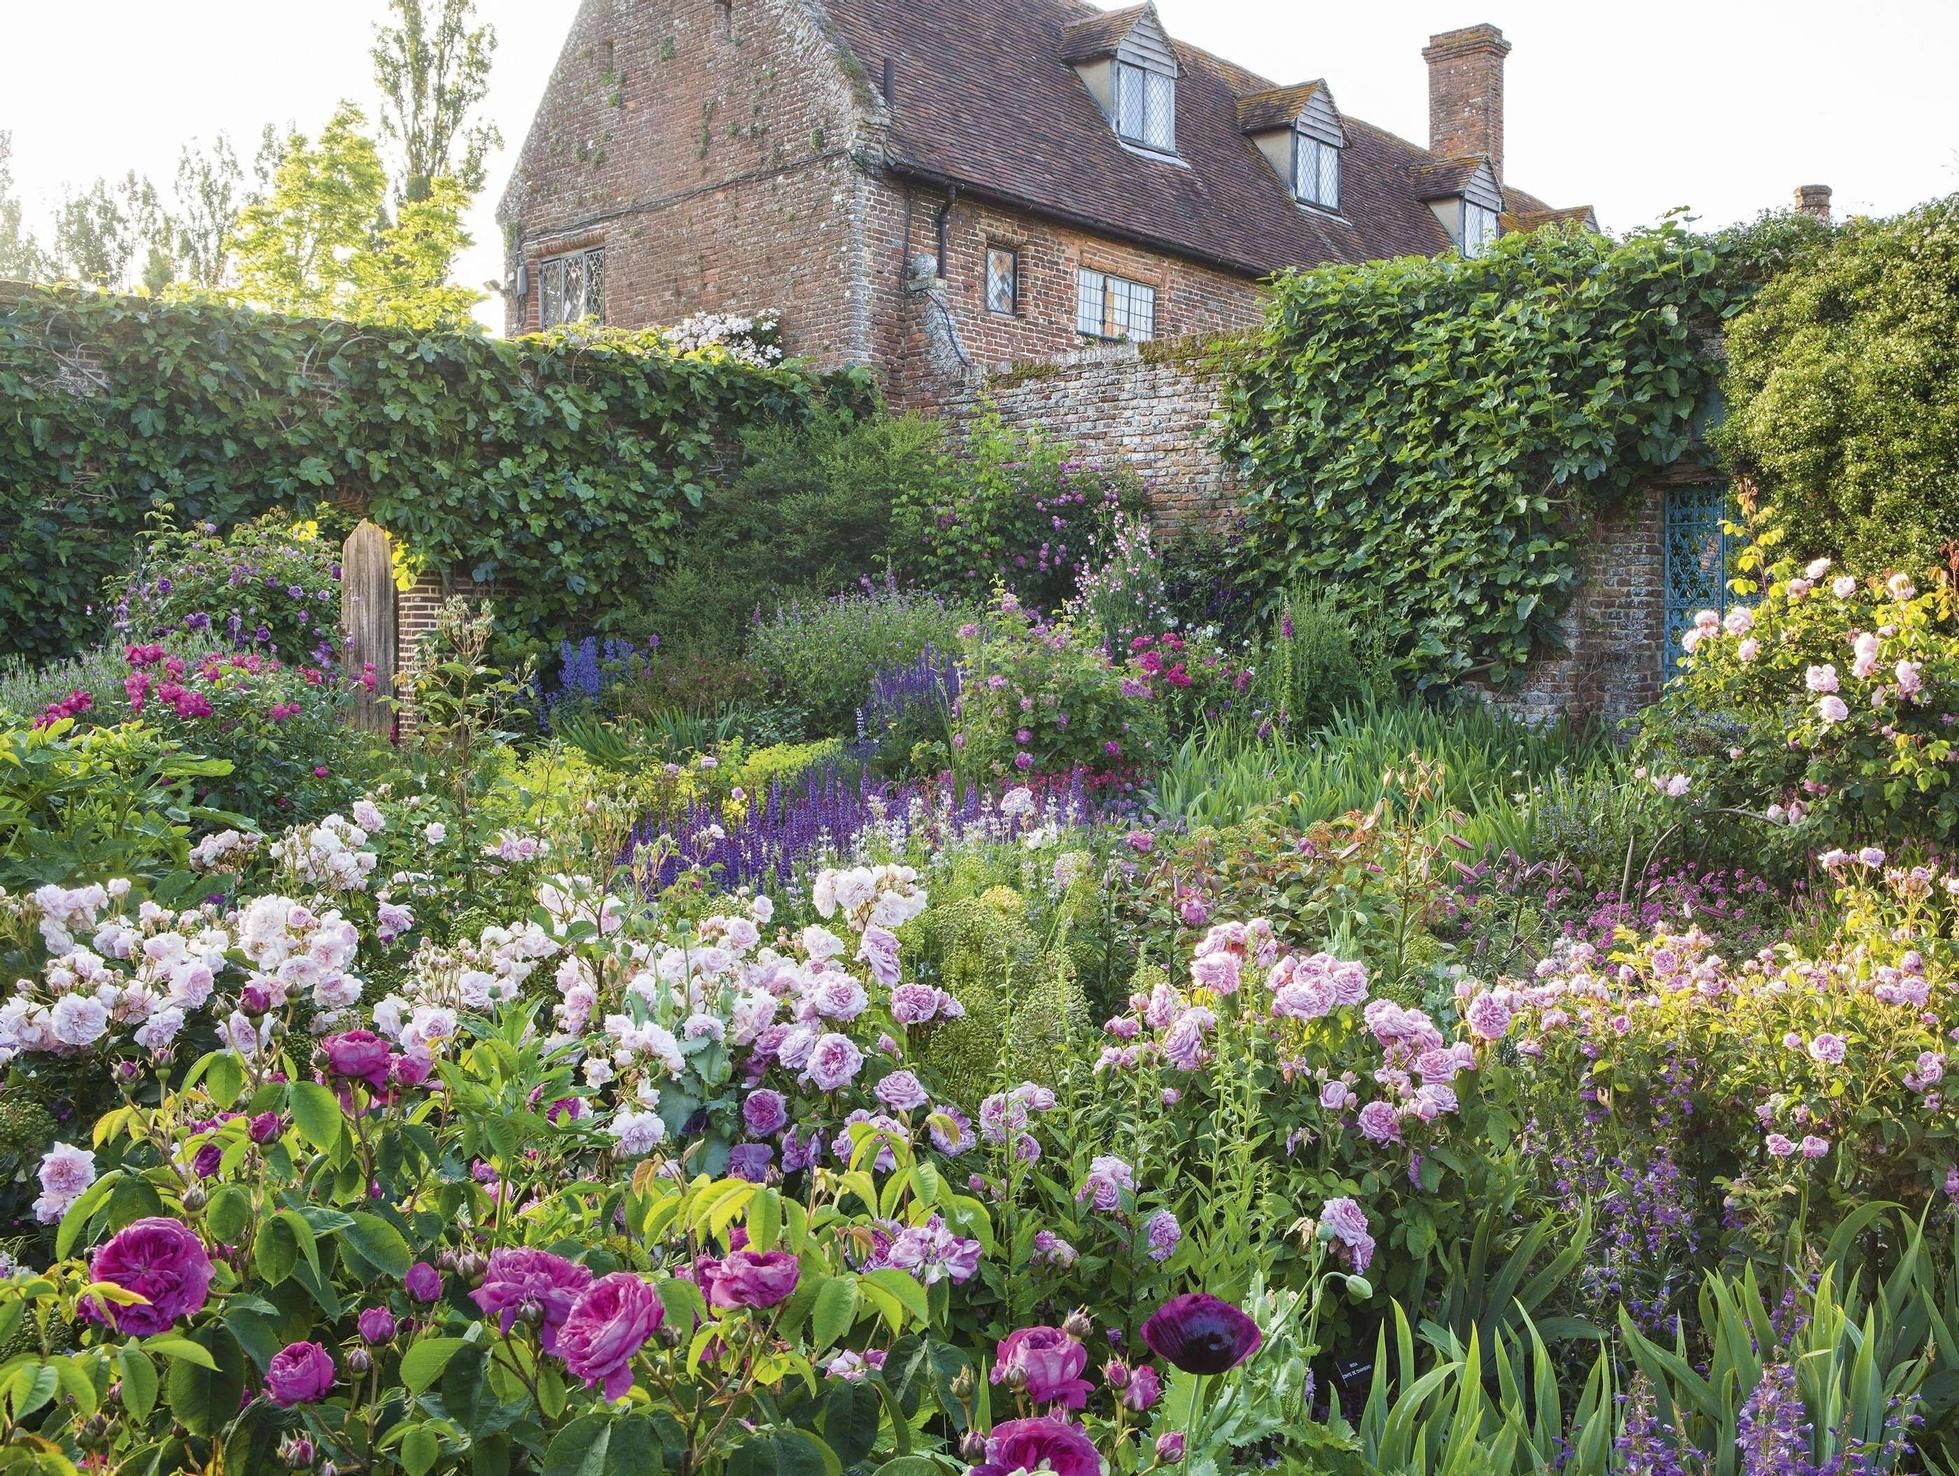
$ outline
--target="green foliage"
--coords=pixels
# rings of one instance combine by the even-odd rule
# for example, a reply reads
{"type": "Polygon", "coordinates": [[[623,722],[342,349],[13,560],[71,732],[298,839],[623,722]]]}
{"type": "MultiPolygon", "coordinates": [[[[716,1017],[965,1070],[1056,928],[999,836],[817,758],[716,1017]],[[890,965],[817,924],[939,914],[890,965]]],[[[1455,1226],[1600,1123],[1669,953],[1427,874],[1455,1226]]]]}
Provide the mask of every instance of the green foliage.
{"type": "Polygon", "coordinates": [[[1922,571],[1944,542],[1959,536],[1959,297],[1959,196],[1949,196],[1888,220],[1858,220],[1799,254],[1731,324],[1723,385],[1728,415],[1716,438],[1737,472],[1751,479],[1781,512],[1794,554],[1834,554],[1856,572],[1922,571]]]}
{"type": "Polygon", "coordinates": [[[126,877],[167,895],[173,882],[188,883],[187,860],[193,821],[220,821],[226,817],[198,807],[195,796],[201,784],[230,773],[230,762],[187,755],[182,746],[138,725],[78,731],[70,719],[35,729],[16,727],[0,732],[0,888],[20,890],[47,883],[71,885],[126,877]]]}
{"type": "Polygon", "coordinates": [[[1515,677],[1534,650],[1555,643],[1555,621],[1573,587],[1585,519],[1649,469],[1673,462],[1689,447],[1690,425],[1710,378],[1697,336],[1735,300],[1715,252],[1669,228],[1616,244],[1591,233],[1557,230],[1511,235],[1480,259],[1404,259],[1291,274],[1278,281],[1263,335],[1243,352],[1228,383],[1223,435],[1228,455],[1246,460],[1247,576],[1270,599],[1303,578],[1343,586],[1379,609],[1398,670],[1423,687],[1477,672],[1498,683],[1515,677]]]}
{"type": "Polygon", "coordinates": [[[1004,582],[1031,607],[1046,614],[1059,608],[1075,591],[1080,574],[1101,564],[1118,513],[1142,511],[1143,488],[1134,474],[1077,462],[1073,446],[1040,430],[1011,427],[991,411],[968,427],[956,475],[908,489],[893,506],[893,546],[903,571],[928,588],[954,599],[977,600],[996,582],[1004,582]]]}
{"type": "Polygon", "coordinates": [[[168,502],[183,521],[228,527],[277,506],[303,518],[344,490],[364,492],[370,516],[402,541],[420,567],[465,570],[500,587],[500,616],[509,627],[549,639],[588,627],[580,612],[602,610],[601,624],[629,621],[633,594],[671,560],[688,511],[705,497],[719,439],[746,426],[807,415],[822,383],[799,368],[756,369],[718,356],[678,356],[660,336],[577,329],[512,342],[280,319],[210,303],[170,304],[39,289],[0,303],[0,629],[5,651],[47,658],[83,646],[97,628],[87,609],[107,580],[128,568],[136,535],[150,511],[168,502]]]}
{"type": "Polygon", "coordinates": [[[1255,660],[1257,708],[1279,726],[1301,729],[1318,725],[1343,709],[1392,696],[1394,685],[1387,657],[1363,613],[1343,608],[1334,590],[1306,583],[1288,590],[1271,620],[1269,633],[1255,660]]]}
{"type": "Polygon", "coordinates": [[[946,652],[956,648],[965,613],[933,595],[910,592],[887,582],[869,589],[825,599],[790,602],[753,628],[749,661],[779,700],[803,713],[811,734],[851,732],[856,711],[868,696],[873,678],[879,671],[910,665],[928,648],[946,652]]]}
{"type": "Polygon", "coordinates": [[[859,415],[826,406],[805,424],[762,424],[745,435],[743,470],[730,484],[709,488],[668,573],[640,597],[638,617],[666,652],[709,663],[739,654],[755,614],[769,605],[834,596],[883,569],[889,555],[892,508],[900,500],[940,484],[950,475],[939,424],[916,416],[859,415]]]}
{"type": "Polygon", "coordinates": [[[296,133],[289,138],[268,194],[239,213],[234,244],[241,300],[278,312],[301,316],[346,318],[421,330],[467,331],[479,293],[447,282],[456,257],[470,242],[460,223],[469,198],[455,179],[423,180],[420,196],[405,200],[392,224],[385,218],[387,175],[360,108],[342,101],[315,143],[296,133]]]}

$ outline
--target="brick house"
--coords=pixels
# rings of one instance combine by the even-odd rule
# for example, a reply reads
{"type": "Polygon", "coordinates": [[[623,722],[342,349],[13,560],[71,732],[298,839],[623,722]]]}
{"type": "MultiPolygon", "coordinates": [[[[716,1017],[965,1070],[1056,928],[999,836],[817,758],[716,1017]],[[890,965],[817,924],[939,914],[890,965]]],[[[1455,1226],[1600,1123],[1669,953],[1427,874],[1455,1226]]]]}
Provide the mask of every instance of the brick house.
{"type": "Polygon", "coordinates": [[[1557,212],[1503,178],[1503,66],[1510,44],[1488,24],[1438,35],[1427,48],[1431,117],[1428,149],[1341,113],[1326,80],[1284,86],[1168,37],[1152,4],[1107,13],[1071,0],[967,0],[953,12],[904,0],[583,0],[499,210],[509,252],[508,326],[516,332],[591,315],[623,327],[669,324],[696,311],[781,311],[784,347],[826,365],[871,364],[900,403],[935,404],[978,367],[1058,358],[1093,346],[1241,329],[1258,321],[1260,280],[1283,268],[1414,253],[1477,252],[1499,232],[1591,216],[1587,207],[1557,212]]]}

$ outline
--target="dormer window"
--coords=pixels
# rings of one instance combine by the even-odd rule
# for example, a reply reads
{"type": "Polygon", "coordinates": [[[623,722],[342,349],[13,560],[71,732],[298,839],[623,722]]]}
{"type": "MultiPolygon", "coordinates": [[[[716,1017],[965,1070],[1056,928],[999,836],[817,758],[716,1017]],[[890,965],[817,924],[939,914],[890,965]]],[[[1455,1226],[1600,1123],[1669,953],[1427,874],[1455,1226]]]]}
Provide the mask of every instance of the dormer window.
{"type": "Polygon", "coordinates": [[[1486,254],[1494,244],[1499,234],[1498,212],[1482,204],[1467,200],[1464,205],[1461,251],[1464,258],[1476,258],[1486,254]]]}
{"type": "Polygon", "coordinates": [[[1181,68],[1176,51],[1151,4],[1132,9],[1101,14],[1068,27],[1063,35],[1062,60],[1073,67],[1119,139],[1132,148],[1166,156],[1176,154],[1176,87],[1181,68]]]}
{"type": "Polygon", "coordinates": [[[1466,259],[1485,255],[1500,234],[1499,217],[1504,208],[1504,198],[1489,161],[1477,155],[1455,159],[1433,160],[1413,165],[1410,174],[1418,196],[1427,203],[1458,252],[1466,259]]]}
{"type": "Polygon", "coordinates": [[[1175,153],[1175,76],[1118,59],[1115,65],[1115,126],[1119,137],[1128,142],[1162,153],[1175,153]]]}
{"type": "Polygon", "coordinates": [[[1238,103],[1239,127],[1253,142],[1298,204],[1337,214],[1340,208],[1341,160],[1346,138],[1340,118],[1325,82],[1317,81],[1240,96],[1238,103]]]}
{"type": "Polygon", "coordinates": [[[1298,201],[1338,212],[1340,188],[1340,148],[1300,131],[1295,133],[1294,195],[1298,201]]]}

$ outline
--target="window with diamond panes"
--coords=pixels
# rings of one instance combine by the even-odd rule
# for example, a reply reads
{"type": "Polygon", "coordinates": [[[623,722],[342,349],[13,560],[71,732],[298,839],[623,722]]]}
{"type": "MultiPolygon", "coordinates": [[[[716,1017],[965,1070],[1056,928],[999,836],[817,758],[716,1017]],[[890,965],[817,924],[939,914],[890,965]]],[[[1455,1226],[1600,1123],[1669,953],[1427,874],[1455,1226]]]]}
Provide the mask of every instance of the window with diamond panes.
{"type": "Polygon", "coordinates": [[[1462,255],[1468,258],[1476,258],[1486,253],[1494,243],[1499,233],[1497,212],[1487,207],[1464,201],[1462,255]]]}
{"type": "Polygon", "coordinates": [[[1735,541],[1725,532],[1731,513],[1725,486],[1695,486],[1669,489],[1665,494],[1663,551],[1664,613],[1664,643],[1661,662],[1663,679],[1675,677],[1682,652],[1681,640],[1701,610],[1723,611],[1739,602],[1728,590],[1735,541]]]}
{"type": "Polygon", "coordinates": [[[603,321],[603,250],[595,249],[544,259],[539,267],[540,325],[547,328],[588,318],[603,321]]]}
{"type": "Polygon", "coordinates": [[[1120,138],[1166,153],[1175,151],[1175,77],[1125,63],[1116,63],[1117,91],[1116,127],[1120,138]]]}
{"type": "Polygon", "coordinates": [[[1295,194],[1300,201],[1336,211],[1339,205],[1340,152],[1338,147],[1301,133],[1296,135],[1295,194]]]}
{"type": "Polygon", "coordinates": [[[1078,273],[1078,331],[1088,336],[1115,340],[1147,341],[1154,336],[1155,288],[1085,267],[1078,273]]]}
{"type": "Polygon", "coordinates": [[[987,252],[986,302],[990,312],[1011,316],[1017,312],[1018,290],[1018,263],[1017,252],[1009,248],[992,247],[987,252]]]}

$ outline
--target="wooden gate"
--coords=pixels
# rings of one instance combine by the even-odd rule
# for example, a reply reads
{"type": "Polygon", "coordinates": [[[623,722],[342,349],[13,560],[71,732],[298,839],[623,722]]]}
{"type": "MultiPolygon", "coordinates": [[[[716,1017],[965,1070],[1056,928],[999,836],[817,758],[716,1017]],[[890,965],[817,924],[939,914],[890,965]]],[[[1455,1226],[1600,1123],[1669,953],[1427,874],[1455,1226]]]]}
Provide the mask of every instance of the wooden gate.
{"type": "Polygon", "coordinates": [[[389,536],[373,522],[362,521],[345,540],[342,556],[342,626],[348,640],[346,660],[351,673],[358,675],[365,665],[373,667],[373,690],[358,689],[349,724],[386,738],[392,733],[395,712],[386,699],[393,695],[398,652],[396,588],[389,536]]]}

